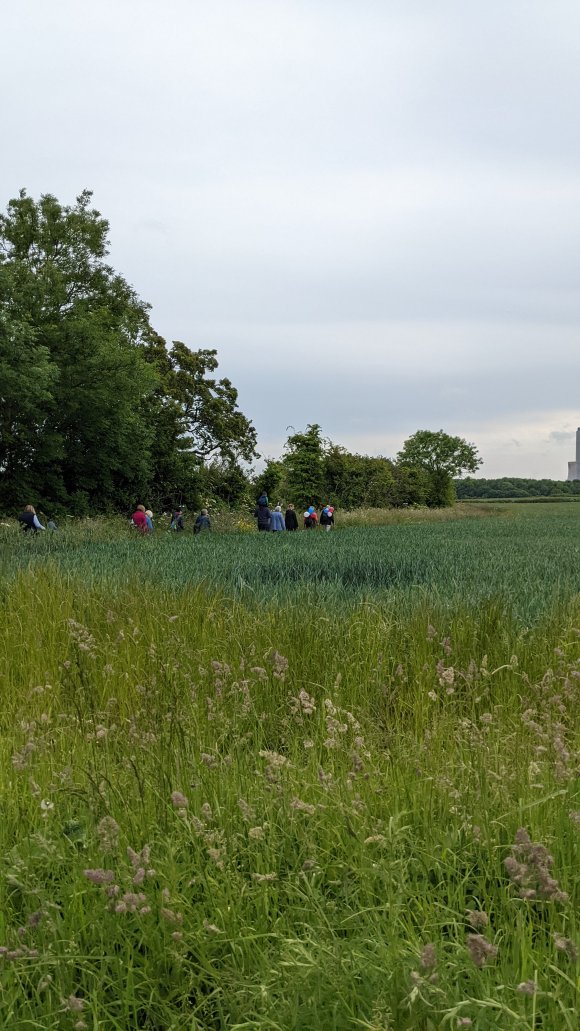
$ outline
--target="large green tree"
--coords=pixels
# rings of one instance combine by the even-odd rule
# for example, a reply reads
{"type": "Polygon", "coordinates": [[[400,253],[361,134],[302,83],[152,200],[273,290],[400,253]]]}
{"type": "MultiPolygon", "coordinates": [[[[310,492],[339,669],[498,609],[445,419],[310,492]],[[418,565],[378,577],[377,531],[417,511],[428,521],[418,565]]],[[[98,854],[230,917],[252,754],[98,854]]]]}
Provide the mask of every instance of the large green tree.
{"type": "Polygon", "coordinates": [[[55,447],[55,441],[50,439],[50,430],[47,424],[47,414],[52,404],[58,376],[58,368],[51,360],[48,348],[37,343],[34,332],[28,323],[16,321],[5,312],[0,312],[0,480],[4,488],[3,504],[7,507],[18,503],[35,490],[35,463],[44,438],[45,454],[55,447]]]}
{"type": "Polygon", "coordinates": [[[324,490],[324,469],[323,465],[325,444],[322,438],[320,425],[316,424],[308,424],[304,432],[297,432],[288,437],[285,447],[283,462],[285,467],[288,485],[292,492],[292,498],[300,507],[312,504],[318,505],[323,498],[324,490]]]}
{"type": "Polygon", "coordinates": [[[249,459],[255,454],[255,429],[237,407],[237,391],[227,378],[216,379],[217,358],[215,350],[192,350],[178,341],[169,349],[149,324],[149,307],[107,262],[109,224],[91,204],[92,194],[84,190],[69,207],[48,194],[35,201],[22,190],[0,217],[0,485],[5,507],[31,501],[76,512],[133,505],[139,497],[171,501],[188,495],[197,500],[206,462],[215,460],[233,465],[240,459],[249,459]]]}
{"type": "Polygon", "coordinates": [[[51,194],[34,201],[23,192],[9,203],[6,215],[0,216],[0,312],[10,341],[16,341],[23,358],[21,369],[26,380],[19,408],[11,422],[21,428],[11,444],[10,460],[0,465],[0,479],[9,499],[25,487],[28,495],[46,505],[65,505],[76,511],[127,503],[148,484],[151,431],[142,404],[155,385],[156,377],[143,358],[139,344],[148,323],[147,307],[124,280],[106,262],[109,223],[90,205],[91,193],[85,190],[71,207],[60,204],[51,194]],[[40,369],[39,385],[33,386],[32,365],[40,369]]]}
{"type": "Polygon", "coordinates": [[[428,502],[434,506],[442,506],[451,504],[455,497],[453,479],[465,472],[475,472],[482,462],[475,445],[458,436],[451,436],[442,430],[436,431],[419,430],[405,441],[402,449],[397,456],[397,462],[402,466],[426,470],[430,474],[431,490],[428,502]]]}
{"type": "Polygon", "coordinates": [[[229,468],[231,472],[240,460],[249,461],[255,456],[256,432],[251,422],[238,408],[236,389],[228,378],[216,379],[213,374],[218,366],[217,351],[204,349],[193,351],[180,341],[174,341],[169,349],[162,337],[151,330],[143,346],[143,355],[157,373],[157,385],[147,403],[149,418],[156,430],[151,449],[155,494],[165,504],[186,500],[193,505],[197,504],[206,479],[204,469],[208,463],[218,462],[222,469],[229,468]]]}

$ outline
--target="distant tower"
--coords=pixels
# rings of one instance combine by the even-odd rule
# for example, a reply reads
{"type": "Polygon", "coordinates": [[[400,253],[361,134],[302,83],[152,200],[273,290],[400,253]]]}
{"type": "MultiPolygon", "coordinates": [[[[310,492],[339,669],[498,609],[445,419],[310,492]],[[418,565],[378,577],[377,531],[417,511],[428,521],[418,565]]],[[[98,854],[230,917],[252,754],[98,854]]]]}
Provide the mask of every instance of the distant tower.
{"type": "Polygon", "coordinates": [[[578,428],[576,435],[576,460],[568,463],[568,481],[580,480],[580,428],[578,428]]]}

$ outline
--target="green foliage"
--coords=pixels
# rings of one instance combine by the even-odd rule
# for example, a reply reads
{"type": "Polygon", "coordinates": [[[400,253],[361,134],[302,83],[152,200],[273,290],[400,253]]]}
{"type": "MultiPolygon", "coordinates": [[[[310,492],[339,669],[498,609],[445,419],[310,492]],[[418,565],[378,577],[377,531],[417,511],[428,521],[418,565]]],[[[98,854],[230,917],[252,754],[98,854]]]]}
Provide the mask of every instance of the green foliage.
{"type": "Polygon", "coordinates": [[[574,536],[574,506],[531,508],[505,517],[454,521],[452,511],[397,513],[397,517],[424,521],[376,530],[280,535],[222,535],[82,540],[82,529],[33,541],[16,536],[8,553],[20,559],[21,573],[2,582],[4,618],[0,622],[0,748],[2,752],[0,1023],[17,1031],[85,1025],[109,1031],[131,1028],[345,1031],[355,1025],[378,1031],[447,1031],[468,1020],[482,1031],[577,1031],[580,886],[577,871],[580,800],[577,771],[580,755],[579,602],[563,545],[574,536]],[[273,572],[289,567],[296,546],[295,571],[328,570],[314,591],[304,578],[282,593],[273,572]],[[389,569],[400,571],[400,582],[359,593],[358,579],[379,585],[389,569]],[[256,575],[245,597],[232,585],[254,566],[256,575]],[[559,559],[547,590],[537,591],[541,567],[547,574],[559,559]],[[506,860],[526,861],[512,881],[506,860]]]}
{"type": "Polygon", "coordinates": [[[292,497],[292,486],[288,484],[286,467],[283,461],[276,460],[272,458],[268,458],[262,472],[254,478],[254,494],[258,497],[264,493],[270,499],[286,496],[292,497]]]}
{"type": "Polygon", "coordinates": [[[511,499],[524,498],[571,497],[580,496],[580,481],[556,481],[547,479],[509,478],[490,479],[465,477],[456,481],[455,485],[458,499],[474,498],[511,499]]]}
{"type": "Polygon", "coordinates": [[[91,192],[84,191],[73,206],[62,205],[50,194],[36,202],[22,191],[0,218],[0,362],[2,407],[0,413],[0,483],[5,507],[32,501],[56,511],[104,510],[132,506],[147,494],[164,504],[199,496],[204,476],[204,464],[213,457],[235,466],[238,459],[252,459],[255,449],[255,430],[237,406],[237,392],[228,378],[213,378],[217,363],[215,350],[192,351],[177,341],[170,350],[149,325],[148,309],[128,283],[107,264],[109,225],[91,205],[91,192]]]}
{"type": "Polygon", "coordinates": [[[313,504],[317,506],[321,503],[324,486],[324,445],[319,424],[308,424],[305,431],[292,434],[286,442],[283,460],[289,485],[291,486],[294,503],[301,509],[313,504]]]}
{"type": "MultiPolygon", "coordinates": [[[[185,502],[198,508],[201,497],[211,491],[209,484],[212,478],[207,469],[207,463],[217,459],[218,465],[213,467],[213,481],[218,468],[235,470],[238,478],[242,475],[238,459],[250,460],[255,455],[256,433],[251,423],[237,408],[237,392],[227,377],[217,380],[211,376],[218,364],[215,350],[191,351],[185,344],[175,341],[169,349],[162,337],[151,331],[148,335],[142,351],[146,360],[156,371],[159,384],[147,402],[148,420],[156,428],[151,447],[153,469],[154,496],[162,507],[185,502]]],[[[248,480],[244,476],[244,483],[225,490],[235,505],[248,488],[248,480]]]]}
{"type": "Polygon", "coordinates": [[[315,424],[289,437],[281,461],[269,459],[265,469],[255,480],[255,488],[259,493],[264,489],[269,496],[280,496],[292,501],[299,507],[327,502],[344,509],[398,507],[447,504],[453,495],[453,486],[447,475],[443,476],[422,466],[401,462],[397,464],[386,458],[355,454],[327,439],[322,438],[320,427],[315,424]]]}
{"type": "Polygon", "coordinates": [[[0,479],[4,487],[4,503],[7,507],[20,504],[23,497],[33,496],[35,488],[35,464],[38,460],[40,437],[44,437],[45,449],[50,453],[54,440],[52,428],[47,425],[47,414],[51,407],[58,376],[57,366],[51,361],[49,349],[37,343],[34,332],[28,323],[15,321],[7,312],[0,312],[0,479]]]}
{"type": "Polygon", "coordinates": [[[427,500],[428,504],[438,507],[452,504],[455,499],[453,480],[464,472],[475,472],[482,462],[474,445],[457,436],[450,436],[442,430],[437,432],[422,430],[417,432],[407,439],[397,457],[397,462],[404,466],[426,469],[430,475],[430,488],[427,500]]]}

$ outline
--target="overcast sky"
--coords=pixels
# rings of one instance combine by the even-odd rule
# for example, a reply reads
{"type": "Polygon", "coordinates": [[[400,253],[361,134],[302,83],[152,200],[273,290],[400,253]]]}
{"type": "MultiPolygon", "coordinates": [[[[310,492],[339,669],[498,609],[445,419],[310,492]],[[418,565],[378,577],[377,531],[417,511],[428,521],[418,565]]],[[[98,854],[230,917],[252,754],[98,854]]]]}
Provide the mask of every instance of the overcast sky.
{"type": "Polygon", "coordinates": [[[152,323],[164,337],[219,350],[220,370],[238,386],[241,408],[256,424],[262,454],[278,455],[288,430],[318,421],[331,439],[360,451],[393,455],[415,429],[444,429],[477,443],[485,462],[479,474],[565,477],[580,416],[580,110],[580,4],[575,0],[141,0],[28,0],[3,6],[0,60],[2,139],[0,208],[23,186],[34,196],[49,192],[69,204],[85,186],[94,190],[94,204],[111,222],[111,262],[152,306],[152,323]]]}

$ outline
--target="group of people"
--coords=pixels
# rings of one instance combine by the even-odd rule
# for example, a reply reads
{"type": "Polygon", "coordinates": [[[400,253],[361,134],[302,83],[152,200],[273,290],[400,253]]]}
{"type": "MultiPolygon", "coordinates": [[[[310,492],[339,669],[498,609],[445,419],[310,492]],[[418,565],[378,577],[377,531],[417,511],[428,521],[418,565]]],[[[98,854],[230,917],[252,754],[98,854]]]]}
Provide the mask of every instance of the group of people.
{"type": "MultiPolygon", "coordinates": [[[[153,532],[153,512],[147,509],[142,505],[138,505],[135,511],[131,517],[131,523],[141,534],[148,534],[153,532]]],[[[211,522],[209,517],[208,510],[204,508],[196,518],[193,529],[194,534],[211,529],[211,522]]],[[[182,508],[178,508],[173,511],[171,518],[170,527],[171,531],[180,532],[185,531],[185,527],[182,508]]]]}
{"type": "MultiPolygon", "coordinates": [[[[296,531],[300,527],[294,505],[289,504],[283,516],[281,505],[276,505],[273,510],[270,509],[267,494],[262,494],[258,500],[254,513],[259,531],[277,532],[282,531],[296,531]]],[[[303,527],[308,530],[314,529],[319,525],[330,531],[334,525],[334,506],[327,505],[322,510],[319,517],[314,506],[310,506],[303,514],[303,527]]],[[[46,527],[42,525],[32,505],[26,505],[18,520],[25,532],[36,533],[45,529],[56,530],[58,526],[50,519],[46,527]]],[[[144,535],[152,533],[154,529],[152,511],[139,504],[131,516],[130,523],[139,532],[144,535]]],[[[211,522],[207,508],[203,508],[194,523],[193,534],[211,530],[211,522]]],[[[182,508],[177,508],[172,513],[170,527],[171,531],[182,532],[185,528],[182,508]]]]}
{"type": "MultiPolygon", "coordinates": [[[[266,531],[273,532],[298,530],[299,524],[294,505],[289,504],[284,515],[282,513],[281,505],[277,505],[273,510],[270,509],[267,494],[262,494],[258,500],[254,513],[257,523],[258,531],[266,531]]],[[[334,506],[326,505],[322,510],[319,518],[315,506],[311,506],[303,513],[303,528],[307,530],[314,529],[319,525],[324,527],[326,531],[330,531],[334,525],[334,506]]]]}

